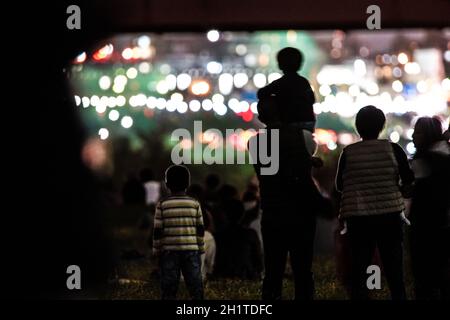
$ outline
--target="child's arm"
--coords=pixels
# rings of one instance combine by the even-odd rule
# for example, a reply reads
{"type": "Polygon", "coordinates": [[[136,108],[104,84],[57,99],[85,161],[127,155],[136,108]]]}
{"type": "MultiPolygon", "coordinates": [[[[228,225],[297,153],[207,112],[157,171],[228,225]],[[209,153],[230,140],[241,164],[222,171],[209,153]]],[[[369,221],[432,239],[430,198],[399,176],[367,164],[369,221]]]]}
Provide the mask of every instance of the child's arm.
{"type": "Polygon", "coordinates": [[[160,255],[161,247],[161,242],[163,234],[163,223],[160,203],[158,203],[155,210],[154,222],[153,237],[153,255],[157,257],[158,256],[160,255]]]}
{"type": "Polygon", "coordinates": [[[348,232],[347,223],[345,219],[340,220],[342,221],[342,228],[340,232],[340,235],[344,235],[348,232]]]}
{"type": "Polygon", "coordinates": [[[411,222],[407,218],[404,211],[403,210],[400,214],[401,219],[406,225],[410,226],[411,224],[411,222]]]}
{"type": "Polygon", "coordinates": [[[204,227],[203,218],[201,207],[202,206],[198,205],[196,220],[197,240],[197,242],[199,249],[200,254],[206,253],[205,252],[204,237],[205,231],[204,227]]]}

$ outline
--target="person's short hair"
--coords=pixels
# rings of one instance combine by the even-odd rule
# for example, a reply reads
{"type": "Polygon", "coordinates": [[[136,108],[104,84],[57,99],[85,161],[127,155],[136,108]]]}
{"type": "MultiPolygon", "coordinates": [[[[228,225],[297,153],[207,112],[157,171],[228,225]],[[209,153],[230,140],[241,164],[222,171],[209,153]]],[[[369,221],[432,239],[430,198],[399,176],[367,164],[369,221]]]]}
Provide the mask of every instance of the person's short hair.
{"type": "Polygon", "coordinates": [[[374,106],[370,105],[364,107],[360,109],[356,116],[355,122],[356,128],[361,138],[366,139],[374,139],[378,138],[379,134],[383,130],[386,120],[384,113],[379,109],[374,106]]]}
{"type": "Polygon", "coordinates": [[[186,190],[189,186],[190,182],[190,173],[187,167],[180,165],[172,165],[166,170],[165,175],[165,182],[168,188],[173,192],[177,192],[186,190]]]}
{"type": "Polygon", "coordinates": [[[279,68],[284,72],[294,71],[298,71],[302,65],[303,63],[303,55],[300,50],[297,49],[292,47],[288,47],[281,49],[277,54],[277,59],[279,68]]]}
{"type": "Polygon", "coordinates": [[[427,147],[431,146],[434,143],[438,141],[443,140],[443,130],[441,121],[436,117],[420,117],[417,121],[413,129],[418,132],[421,131],[422,135],[423,135],[424,145],[427,147]]]}

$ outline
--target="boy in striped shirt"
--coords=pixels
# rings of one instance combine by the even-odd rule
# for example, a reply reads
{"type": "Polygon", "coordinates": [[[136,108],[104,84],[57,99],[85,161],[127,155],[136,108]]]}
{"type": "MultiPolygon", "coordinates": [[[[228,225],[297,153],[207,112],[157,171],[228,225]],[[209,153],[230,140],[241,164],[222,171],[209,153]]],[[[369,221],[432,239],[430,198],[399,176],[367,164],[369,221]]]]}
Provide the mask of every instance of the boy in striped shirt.
{"type": "Polygon", "coordinates": [[[194,199],[186,195],[186,190],[190,183],[190,172],[185,166],[173,165],[166,170],[164,181],[172,194],[159,202],[156,207],[154,220],[153,243],[153,254],[159,258],[161,277],[161,296],[164,300],[176,298],[181,271],[192,299],[203,299],[203,286],[201,272],[201,255],[204,251],[204,228],[201,208],[199,203],[194,199]]]}

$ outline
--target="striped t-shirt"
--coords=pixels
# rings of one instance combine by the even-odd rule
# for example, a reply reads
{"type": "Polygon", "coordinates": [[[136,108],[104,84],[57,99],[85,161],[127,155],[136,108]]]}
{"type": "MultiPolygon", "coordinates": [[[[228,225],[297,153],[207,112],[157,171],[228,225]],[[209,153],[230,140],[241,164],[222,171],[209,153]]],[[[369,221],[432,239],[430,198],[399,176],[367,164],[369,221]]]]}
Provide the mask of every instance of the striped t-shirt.
{"type": "Polygon", "coordinates": [[[153,241],[153,253],[158,254],[164,251],[186,251],[188,250],[204,252],[204,227],[202,213],[200,205],[196,200],[190,197],[181,195],[170,196],[159,202],[156,207],[154,220],[153,241]]]}

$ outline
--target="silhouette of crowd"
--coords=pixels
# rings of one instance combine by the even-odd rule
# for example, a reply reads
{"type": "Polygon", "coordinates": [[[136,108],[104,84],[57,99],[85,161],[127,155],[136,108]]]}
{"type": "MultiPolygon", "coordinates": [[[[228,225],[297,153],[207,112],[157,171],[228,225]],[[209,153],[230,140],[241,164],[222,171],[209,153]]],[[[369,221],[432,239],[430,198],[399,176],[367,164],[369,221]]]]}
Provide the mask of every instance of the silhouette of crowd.
{"type": "MultiPolygon", "coordinates": [[[[144,237],[153,238],[153,250],[157,254],[163,298],[175,298],[176,294],[167,283],[177,283],[182,272],[193,298],[204,298],[197,279],[205,281],[211,277],[262,280],[262,300],[282,299],[283,280],[288,256],[294,278],[296,300],[314,300],[315,289],[312,265],[318,215],[332,211],[332,199],[324,198],[312,176],[312,167],[322,167],[323,160],[315,156],[315,145],[312,134],[316,122],[313,110],[314,94],[308,81],[297,73],[303,62],[303,55],[296,48],[283,48],[277,55],[279,66],[285,75],[258,91],[258,118],[267,126],[249,140],[249,154],[255,161],[254,167],[258,183],[250,183],[242,194],[235,186],[222,182],[217,174],[208,174],[203,185],[191,182],[188,167],[171,165],[165,174],[165,185],[155,181],[150,169],[141,170],[140,179],[132,177],[125,183],[123,190],[123,203],[129,207],[128,218],[136,211],[129,205],[141,204],[142,216],[135,224],[140,231],[133,234],[138,256],[145,256],[144,237]],[[273,174],[264,174],[263,169],[269,165],[261,157],[260,149],[271,150],[271,135],[279,136],[279,170],[273,174]],[[180,171],[180,175],[167,176],[173,171],[180,171]]],[[[450,147],[447,132],[443,133],[441,121],[437,118],[423,117],[416,121],[413,140],[417,150],[410,162],[401,146],[378,137],[386,124],[386,117],[380,109],[370,105],[360,109],[355,118],[355,127],[362,140],[345,147],[341,153],[336,174],[335,194],[338,198],[338,220],[341,228],[336,243],[345,243],[342,251],[347,263],[341,272],[351,299],[360,300],[370,299],[367,281],[369,267],[374,264],[382,268],[393,300],[407,299],[404,280],[404,234],[406,225],[416,299],[449,299],[450,277],[449,253],[450,187],[450,147]],[[411,205],[408,213],[404,199],[410,199],[411,205]]]]}

